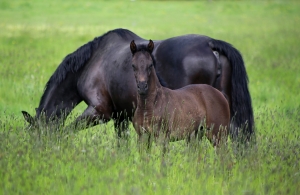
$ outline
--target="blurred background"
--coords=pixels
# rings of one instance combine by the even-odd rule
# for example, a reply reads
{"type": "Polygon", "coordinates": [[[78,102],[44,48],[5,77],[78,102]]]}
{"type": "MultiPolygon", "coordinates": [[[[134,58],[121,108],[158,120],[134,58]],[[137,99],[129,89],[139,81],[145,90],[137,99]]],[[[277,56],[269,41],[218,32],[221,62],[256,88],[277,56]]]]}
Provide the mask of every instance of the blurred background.
{"type": "MultiPolygon", "coordinates": [[[[99,190],[105,194],[267,194],[299,194],[300,178],[299,149],[300,129],[300,27],[300,2],[281,0],[275,1],[142,1],[50,0],[0,0],[0,176],[0,193],[9,194],[99,194],[99,190]],[[203,142],[197,150],[183,142],[171,143],[170,152],[162,159],[159,146],[154,146],[152,152],[142,156],[137,150],[134,129],[128,143],[118,147],[112,123],[95,127],[77,134],[47,134],[43,130],[23,131],[26,124],[20,110],[25,110],[34,115],[47,81],[65,57],[87,42],[115,28],[127,28],[145,39],[164,39],[185,34],[200,34],[223,40],[230,43],[242,53],[249,79],[249,86],[255,116],[257,145],[249,150],[243,151],[242,158],[231,151],[230,141],[219,156],[209,143],[203,142]]],[[[87,105],[82,103],[74,110],[73,115],[81,114],[87,105]]]]}

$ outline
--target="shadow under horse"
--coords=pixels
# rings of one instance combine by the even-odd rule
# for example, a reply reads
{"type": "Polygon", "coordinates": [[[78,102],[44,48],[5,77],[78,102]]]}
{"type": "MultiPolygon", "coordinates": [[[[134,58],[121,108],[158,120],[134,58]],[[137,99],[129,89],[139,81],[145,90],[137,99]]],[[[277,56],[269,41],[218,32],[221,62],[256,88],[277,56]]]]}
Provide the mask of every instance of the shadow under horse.
{"type": "MultiPolygon", "coordinates": [[[[66,56],[50,78],[46,85],[38,107],[36,111],[36,116],[32,117],[28,112],[22,111],[26,120],[33,125],[39,121],[41,116],[45,116],[46,121],[57,120],[64,120],[77,104],[83,101],[87,104],[86,110],[74,121],[75,125],[85,122],[87,126],[94,125],[114,119],[115,128],[119,137],[132,118],[137,102],[137,91],[134,76],[130,66],[132,56],[128,43],[133,40],[138,44],[147,44],[148,40],[142,38],[127,29],[114,29],[82,46],[72,53],[66,56]]],[[[172,89],[177,89],[190,84],[207,84],[214,87],[226,95],[229,103],[232,124],[230,130],[231,139],[244,142],[255,136],[252,105],[248,85],[248,79],[243,59],[239,51],[227,42],[196,34],[190,34],[162,40],[154,40],[155,47],[152,53],[155,63],[155,69],[161,84],[165,87],[172,89]]]]}

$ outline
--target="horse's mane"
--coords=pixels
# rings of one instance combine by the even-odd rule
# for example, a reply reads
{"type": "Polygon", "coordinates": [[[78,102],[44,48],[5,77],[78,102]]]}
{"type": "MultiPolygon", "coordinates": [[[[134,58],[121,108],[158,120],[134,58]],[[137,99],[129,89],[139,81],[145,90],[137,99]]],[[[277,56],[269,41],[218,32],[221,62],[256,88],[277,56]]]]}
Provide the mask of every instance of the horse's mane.
{"type": "Polygon", "coordinates": [[[94,51],[98,48],[99,44],[103,38],[109,34],[114,33],[118,34],[119,36],[124,37],[128,34],[128,32],[132,33],[131,31],[124,29],[114,29],[116,30],[109,31],[103,35],[99,37],[94,38],[94,40],[87,43],[80,47],[74,52],[66,56],[53,74],[47,84],[45,88],[51,83],[55,83],[58,84],[62,82],[65,78],[68,72],[72,72],[74,73],[78,71],[81,67],[83,67],[90,58],[94,51]]]}
{"type": "Polygon", "coordinates": [[[63,81],[64,81],[66,77],[69,72],[75,73],[79,71],[82,67],[84,67],[95,51],[99,46],[99,45],[103,39],[103,38],[112,33],[116,33],[118,35],[123,38],[127,36],[125,35],[131,34],[135,34],[130,31],[125,29],[117,29],[109,31],[101,36],[95,38],[91,41],[78,48],[75,52],[72,53],[67,55],[60,64],[48,81],[45,86],[43,95],[42,96],[40,101],[40,105],[44,100],[47,95],[47,90],[54,84],[58,85],[59,84],[63,81]]]}
{"type": "MultiPolygon", "coordinates": [[[[151,54],[153,53],[150,53],[147,47],[147,45],[141,44],[137,46],[137,51],[135,52],[148,52],[150,55],[153,61],[153,63],[155,70],[156,70],[156,61],[153,55],[151,54]]],[[[156,72],[156,74],[160,83],[164,88],[165,86],[166,88],[167,84],[162,78],[157,71],[156,72]]]]}

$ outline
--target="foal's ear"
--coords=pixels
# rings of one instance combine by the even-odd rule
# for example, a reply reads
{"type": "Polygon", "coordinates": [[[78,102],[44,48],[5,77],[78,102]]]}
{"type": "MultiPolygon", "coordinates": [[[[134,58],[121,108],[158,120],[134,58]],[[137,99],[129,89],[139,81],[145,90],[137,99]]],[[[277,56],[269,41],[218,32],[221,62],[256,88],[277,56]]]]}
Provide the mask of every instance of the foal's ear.
{"type": "Polygon", "coordinates": [[[148,46],[149,53],[150,52],[151,54],[154,48],[154,43],[150,38],[148,46]]]}
{"type": "Polygon", "coordinates": [[[133,55],[137,50],[137,48],[135,43],[133,39],[130,44],[130,48],[133,55]]]}

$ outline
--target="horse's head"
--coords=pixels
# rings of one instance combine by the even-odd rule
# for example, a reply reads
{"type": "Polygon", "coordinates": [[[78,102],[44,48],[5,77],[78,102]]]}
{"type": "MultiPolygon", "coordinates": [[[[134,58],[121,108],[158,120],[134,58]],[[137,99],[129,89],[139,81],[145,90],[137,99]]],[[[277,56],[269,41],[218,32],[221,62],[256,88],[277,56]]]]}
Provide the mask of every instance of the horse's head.
{"type": "Polygon", "coordinates": [[[25,120],[30,124],[28,126],[27,129],[35,128],[38,128],[42,126],[44,125],[42,124],[47,124],[53,119],[48,117],[47,117],[45,112],[41,112],[37,107],[36,110],[36,115],[34,117],[30,115],[27,111],[21,111],[25,120]]]}
{"type": "Polygon", "coordinates": [[[132,59],[132,66],[134,73],[137,85],[138,93],[141,95],[147,95],[148,91],[149,79],[150,76],[153,68],[154,62],[152,55],[151,55],[154,48],[154,44],[152,40],[150,40],[148,45],[145,47],[142,46],[138,49],[133,39],[133,41],[130,44],[130,48],[133,56],[132,59]]]}

